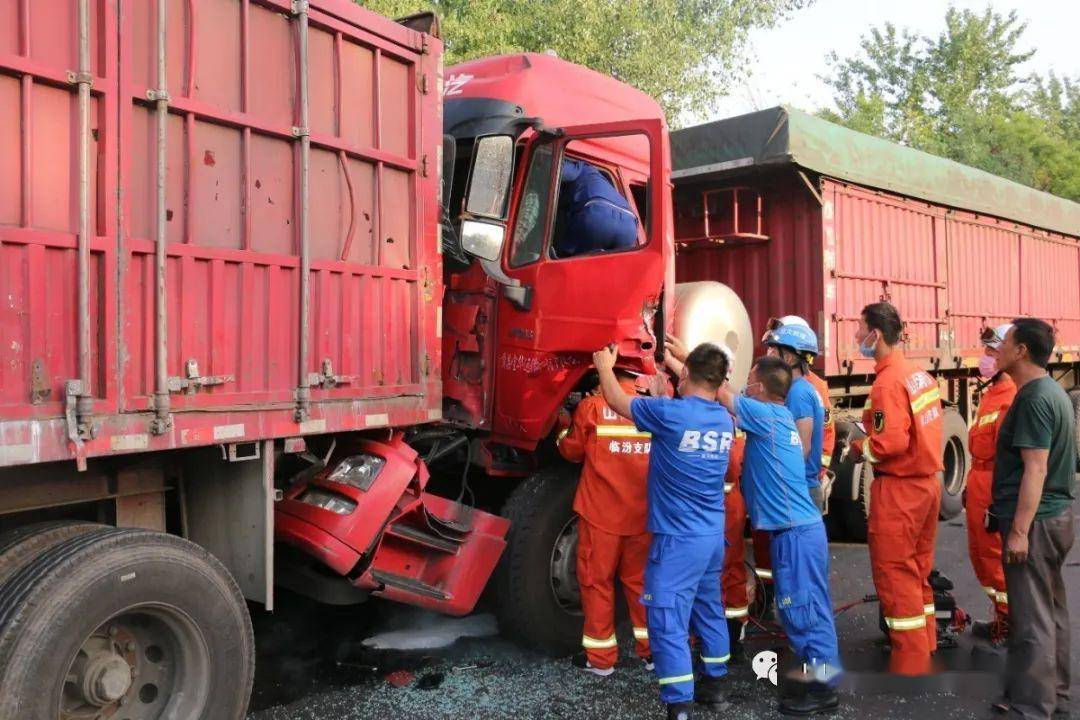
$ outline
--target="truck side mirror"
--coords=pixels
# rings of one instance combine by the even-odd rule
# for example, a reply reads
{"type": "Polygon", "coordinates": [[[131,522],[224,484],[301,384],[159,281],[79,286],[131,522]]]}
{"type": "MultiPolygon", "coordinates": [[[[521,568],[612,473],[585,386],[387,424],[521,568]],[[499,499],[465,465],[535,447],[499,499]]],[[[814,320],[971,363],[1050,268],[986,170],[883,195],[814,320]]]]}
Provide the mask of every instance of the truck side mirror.
{"type": "Polygon", "coordinates": [[[498,220],[505,220],[507,213],[507,203],[513,171],[514,149],[514,141],[510,135],[492,135],[481,137],[476,141],[468,191],[465,206],[466,213],[498,220]]]}
{"type": "Polygon", "coordinates": [[[466,252],[479,258],[496,264],[500,259],[505,238],[506,231],[505,227],[499,224],[474,220],[464,220],[461,225],[461,239],[462,247],[466,252]]]}

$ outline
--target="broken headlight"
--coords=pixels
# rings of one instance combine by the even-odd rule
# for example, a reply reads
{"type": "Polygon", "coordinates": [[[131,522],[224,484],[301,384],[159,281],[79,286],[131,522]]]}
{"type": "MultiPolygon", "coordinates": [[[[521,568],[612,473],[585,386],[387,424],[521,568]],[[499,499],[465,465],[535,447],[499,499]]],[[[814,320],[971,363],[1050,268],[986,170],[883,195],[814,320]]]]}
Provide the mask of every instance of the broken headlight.
{"type": "Polygon", "coordinates": [[[385,459],[374,455],[362,454],[348,457],[341,461],[326,479],[331,482],[340,483],[354,487],[365,492],[372,484],[379,474],[385,464],[385,459]]]}
{"type": "Polygon", "coordinates": [[[340,515],[348,515],[356,509],[357,503],[346,496],[320,488],[312,487],[303,492],[298,498],[300,502],[316,506],[340,515]]]}

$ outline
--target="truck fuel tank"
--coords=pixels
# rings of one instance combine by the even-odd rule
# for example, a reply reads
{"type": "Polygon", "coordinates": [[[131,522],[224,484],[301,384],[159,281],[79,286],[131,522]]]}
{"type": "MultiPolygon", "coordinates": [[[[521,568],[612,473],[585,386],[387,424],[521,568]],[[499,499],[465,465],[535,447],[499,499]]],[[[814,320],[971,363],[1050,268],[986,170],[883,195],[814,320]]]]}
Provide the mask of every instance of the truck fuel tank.
{"type": "Polygon", "coordinates": [[[737,391],[744,386],[752,363],[755,343],[749,315],[741,299],[732,289],[722,283],[711,281],[676,283],[673,328],[674,335],[679,338],[691,349],[703,342],[721,342],[734,352],[734,366],[731,378],[731,387],[737,391]]]}

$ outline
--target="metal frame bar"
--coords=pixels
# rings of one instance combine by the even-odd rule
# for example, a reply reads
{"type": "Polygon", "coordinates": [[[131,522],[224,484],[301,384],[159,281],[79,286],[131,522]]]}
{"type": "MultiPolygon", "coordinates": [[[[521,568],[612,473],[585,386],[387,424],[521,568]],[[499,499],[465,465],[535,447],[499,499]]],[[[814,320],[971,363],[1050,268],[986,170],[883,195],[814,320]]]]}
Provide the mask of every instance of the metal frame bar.
{"type": "Polygon", "coordinates": [[[150,425],[152,434],[164,434],[171,426],[167,365],[168,336],[166,279],[167,239],[167,143],[169,98],[167,87],[167,15],[166,0],[157,0],[157,88],[148,95],[155,104],[156,118],[156,150],[157,154],[155,248],[155,366],[154,419],[150,425]]]}
{"type": "Polygon", "coordinates": [[[292,132],[299,140],[299,212],[298,225],[300,265],[300,298],[298,352],[298,383],[296,391],[297,406],[293,418],[299,423],[307,419],[310,413],[311,394],[307,372],[309,348],[310,306],[310,279],[311,269],[310,246],[310,137],[308,74],[309,70],[308,41],[308,0],[293,0],[292,11],[296,18],[298,38],[299,114],[298,125],[292,132]]]}

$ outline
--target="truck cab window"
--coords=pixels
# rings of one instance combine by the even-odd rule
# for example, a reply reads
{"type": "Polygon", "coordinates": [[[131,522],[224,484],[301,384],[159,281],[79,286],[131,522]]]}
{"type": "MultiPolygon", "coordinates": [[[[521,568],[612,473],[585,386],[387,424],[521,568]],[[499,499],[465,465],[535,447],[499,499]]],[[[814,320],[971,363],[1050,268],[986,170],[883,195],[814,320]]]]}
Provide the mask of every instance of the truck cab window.
{"type": "Polygon", "coordinates": [[[552,257],[563,258],[633,248],[639,244],[640,238],[638,218],[625,196],[618,190],[614,181],[606,172],[586,161],[565,157],[562,162],[558,202],[551,251],[552,257]]]}
{"type": "Polygon", "coordinates": [[[546,223],[549,213],[550,196],[553,156],[553,149],[551,145],[542,145],[537,147],[532,154],[525,186],[519,203],[514,230],[511,257],[511,266],[519,266],[540,260],[545,237],[546,223]]]}

